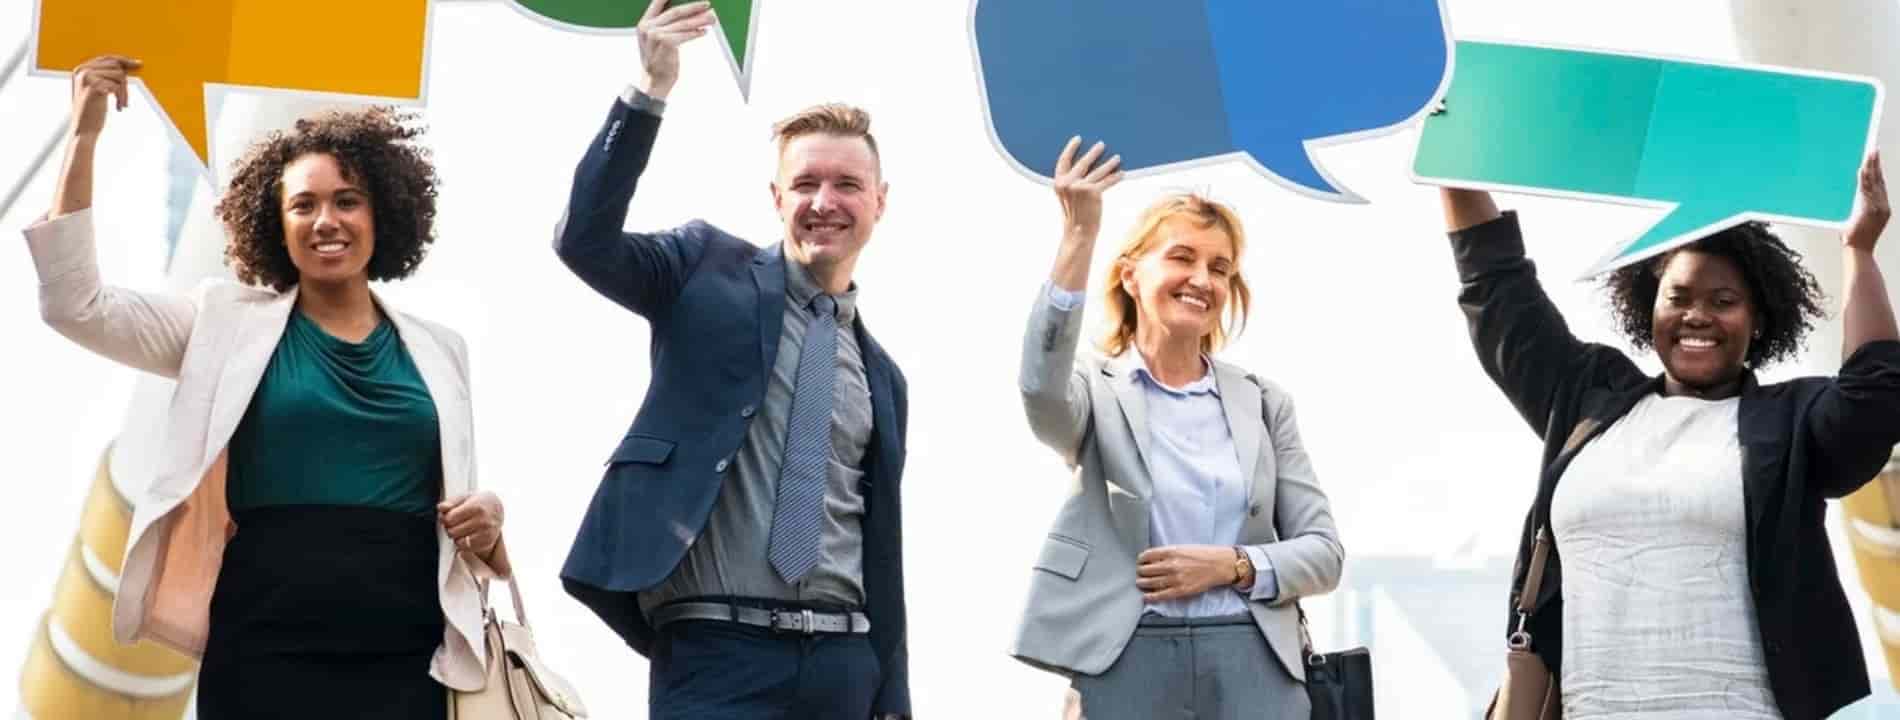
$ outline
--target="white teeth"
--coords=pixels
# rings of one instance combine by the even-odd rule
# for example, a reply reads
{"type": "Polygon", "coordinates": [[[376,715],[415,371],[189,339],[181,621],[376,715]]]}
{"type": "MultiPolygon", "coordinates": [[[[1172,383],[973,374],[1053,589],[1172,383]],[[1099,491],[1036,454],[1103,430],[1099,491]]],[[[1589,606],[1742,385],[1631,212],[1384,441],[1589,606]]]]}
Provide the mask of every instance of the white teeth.
{"type": "Polygon", "coordinates": [[[339,242],[327,242],[316,244],[315,249],[321,253],[330,253],[339,252],[347,246],[343,243],[339,242]]]}
{"type": "Polygon", "coordinates": [[[1684,346],[1698,348],[1714,348],[1717,344],[1716,340],[1705,338],[1680,338],[1679,343],[1684,346]]]}
{"type": "Polygon", "coordinates": [[[1207,302],[1195,297],[1184,295],[1177,295],[1177,298],[1184,303],[1191,305],[1204,310],[1209,307],[1207,302]]]}

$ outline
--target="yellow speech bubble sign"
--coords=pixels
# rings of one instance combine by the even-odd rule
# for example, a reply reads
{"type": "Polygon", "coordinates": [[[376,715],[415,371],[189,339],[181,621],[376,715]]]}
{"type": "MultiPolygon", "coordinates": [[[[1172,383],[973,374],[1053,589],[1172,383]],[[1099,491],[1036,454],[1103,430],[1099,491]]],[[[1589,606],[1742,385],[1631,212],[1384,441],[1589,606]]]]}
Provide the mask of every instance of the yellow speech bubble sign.
{"type": "Polygon", "coordinates": [[[64,74],[91,57],[112,53],[142,60],[134,88],[142,84],[175,133],[209,167],[206,86],[234,86],[336,96],[352,100],[419,101],[424,97],[430,7],[427,0],[329,0],[318,5],[274,0],[36,0],[33,56],[35,74],[64,74]]]}

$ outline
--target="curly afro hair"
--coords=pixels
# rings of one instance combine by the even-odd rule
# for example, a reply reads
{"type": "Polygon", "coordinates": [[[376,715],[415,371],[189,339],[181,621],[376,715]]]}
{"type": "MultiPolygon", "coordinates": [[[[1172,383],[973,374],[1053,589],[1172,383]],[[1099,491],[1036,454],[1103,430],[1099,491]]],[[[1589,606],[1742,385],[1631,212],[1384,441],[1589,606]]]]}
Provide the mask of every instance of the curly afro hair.
{"type": "Polygon", "coordinates": [[[300,274],[289,257],[282,219],[282,179],[286,167],[299,158],[316,152],[336,159],[344,178],[363,187],[370,197],[375,231],[375,248],[367,267],[369,279],[377,281],[406,278],[416,270],[433,241],[438,179],[427,149],[412,142],[426,130],[412,123],[416,114],[385,107],[356,111],[333,111],[298,120],[292,132],[274,132],[252,146],[238,163],[231,182],[215,210],[230,236],[224,259],[243,282],[284,291],[297,284],[300,274]]]}
{"type": "Polygon", "coordinates": [[[1724,258],[1736,266],[1745,280],[1760,334],[1751,342],[1744,363],[1752,369],[1795,357],[1816,320],[1823,319],[1825,296],[1815,277],[1801,264],[1801,256],[1759,222],[1740,223],[1659,256],[1615,270],[1603,283],[1616,324],[1632,345],[1639,349],[1652,348],[1653,314],[1662,275],[1670,260],[1683,251],[1692,251],[1724,258]]]}

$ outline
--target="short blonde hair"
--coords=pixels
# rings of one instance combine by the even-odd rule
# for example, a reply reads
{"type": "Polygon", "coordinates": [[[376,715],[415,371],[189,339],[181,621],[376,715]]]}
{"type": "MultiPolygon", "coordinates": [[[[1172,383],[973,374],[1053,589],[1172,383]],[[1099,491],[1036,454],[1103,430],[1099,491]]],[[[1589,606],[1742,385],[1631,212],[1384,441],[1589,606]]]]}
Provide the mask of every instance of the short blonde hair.
{"type": "Polygon", "coordinates": [[[1223,310],[1223,318],[1200,342],[1202,352],[1211,353],[1221,348],[1230,337],[1237,336],[1245,324],[1251,301],[1250,291],[1240,270],[1245,248],[1245,237],[1239,217],[1230,207],[1194,193],[1177,193],[1164,196],[1146,210],[1124,241],[1116,257],[1104,272],[1104,307],[1109,330],[1101,341],[1101,348],[1109,357],[1118,356],[1133,345],[1138,321],[1137,300],[1122,288],[1122,271],[1155,247],[1163,224],[1174,218],[1181,218],[1203,229],[1219,229],[1232,243],[1234,270],[1227,278],[1230,299],[1223,310]]]}
{"type": "Polygon", "coordinates": [[[866,143],[881,174],[881,161],[876,140],[871,132],[871,115],[863,109],[843,103],[825,103],[804,109],[775,123],[772,128],[772,137],[776,140],[781,154],[792,141],[799,137],[814,134],[860,138],[866,143]]]}

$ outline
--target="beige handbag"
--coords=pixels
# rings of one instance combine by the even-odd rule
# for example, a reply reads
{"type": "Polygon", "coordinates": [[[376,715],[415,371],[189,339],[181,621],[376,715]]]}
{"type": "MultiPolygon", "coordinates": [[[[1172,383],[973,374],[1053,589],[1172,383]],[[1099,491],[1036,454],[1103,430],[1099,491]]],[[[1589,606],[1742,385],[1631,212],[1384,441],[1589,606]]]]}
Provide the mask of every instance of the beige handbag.
{"type": "Polygon", "coordinates": [[[486,582],[480,580],[487,650],[486,685],[480,690],[467,692],[449,689],[449,720],[573,720],[587,716],[580,699],[566,681],[547,668],[539,659],[517,585],[512,580],[508,581],[517,623],[502,621],[488,603],[486,582]]]}
{"type": "Polygon", "coordinates": [[[1539,527],[1524,584],[1517,598],[1517,629],[1509,636],[1505,676],[1486,714],[1487,720],[1559,720],[1561,716],[1560,688],[1558,682],[1539,655],[1534,652],[1528,622],[1541,586],[1541,579],[1547,562],[1550,542],[1547,528],[1539,527]]]}

